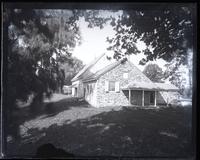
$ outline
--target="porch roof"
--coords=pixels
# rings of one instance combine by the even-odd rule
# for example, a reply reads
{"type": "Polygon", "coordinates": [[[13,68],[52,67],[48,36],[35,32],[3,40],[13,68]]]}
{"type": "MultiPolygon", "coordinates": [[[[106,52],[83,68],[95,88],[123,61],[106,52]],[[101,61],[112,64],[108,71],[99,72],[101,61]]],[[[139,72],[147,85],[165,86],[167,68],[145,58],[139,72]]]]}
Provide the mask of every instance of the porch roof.
{"type": "Polygon", "coordinates": [[[179,88],[172,84],[168,83],[153,83],[161,89],[161,90],[172,91],[178,91],[179,89],[179,88]]]}
{"type": "Polygon", "coordinates": [[[126,85],[122,87],[121,86],[122,90],[136,89],[134,90],[147,90],[162,91],[178,91],[178,88],[175,86],[171,84],[161,83],[155,83],[151,82],[153,83],[141,82],[133,82],[131,83],[126,85]]]}

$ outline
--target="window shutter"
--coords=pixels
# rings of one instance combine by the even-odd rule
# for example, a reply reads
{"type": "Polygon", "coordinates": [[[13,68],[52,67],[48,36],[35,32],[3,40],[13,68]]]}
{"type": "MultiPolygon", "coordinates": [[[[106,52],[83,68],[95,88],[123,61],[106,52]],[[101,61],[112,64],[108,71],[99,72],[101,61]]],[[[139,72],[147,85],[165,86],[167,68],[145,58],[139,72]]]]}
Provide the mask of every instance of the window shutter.
{"type": "Polygon", "coordinates": [[[119,86],[119,82],[115,82],[115,92],[119,92],[120,90],[119,86]]]}
{"type": "Polygon", "coordinates": [[[109,90],[109,82],[107,81],[105,81],[105,91],[108,92],[109,90]]]}

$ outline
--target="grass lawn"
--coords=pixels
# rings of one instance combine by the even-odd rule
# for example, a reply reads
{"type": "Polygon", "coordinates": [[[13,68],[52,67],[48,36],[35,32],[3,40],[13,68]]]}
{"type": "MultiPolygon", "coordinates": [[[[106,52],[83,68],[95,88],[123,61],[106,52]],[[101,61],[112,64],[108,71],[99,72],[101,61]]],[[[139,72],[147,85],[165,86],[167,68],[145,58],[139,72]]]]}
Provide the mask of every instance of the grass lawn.
{"type": "Polygon", "coordinates": [[[47,103],[46,110],[34,117],[29,116],[20,126],[21,140],[17,141],[9,141],[7,146],[8,156],[19,156],[21,157],[34,155],[38,146],[47,143],[51,143],[57,147],[62,149],[77,156],[116,156],[163,157],[187,157],[192,155],[191,132],[192,116],[191,107],[184,108],[178,107],[174,108],[146,109],[131,107],[114,107],[94,108],[82,101],[75,100],[71,98],[67,98],[63,97],[57,101],[55,100],[47,103]]]}

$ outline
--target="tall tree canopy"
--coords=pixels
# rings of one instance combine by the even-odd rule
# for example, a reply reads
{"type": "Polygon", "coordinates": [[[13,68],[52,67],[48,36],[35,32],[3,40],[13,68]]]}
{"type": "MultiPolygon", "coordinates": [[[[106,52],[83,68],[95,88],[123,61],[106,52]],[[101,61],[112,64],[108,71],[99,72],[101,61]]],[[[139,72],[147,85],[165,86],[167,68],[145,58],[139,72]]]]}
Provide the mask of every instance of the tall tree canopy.
{"type": "MultiPolygon", "coordinates": [[[[4,54],[7,58],[6,87],[6,93],[7,93],[5,101],[6,105],[6,114],[9,126],[7,127],[8,131],[14,129],[18,125],[13,126],[18,119],[12,115],[17,107],[17,100],[26,101],[30,95],[34,95],[33,101],[31,107],[31,111],[37,111],[41,104],[44,95],[48,97],[62,85],[64,80],[64,72],[60,68],[61,63],[72,63],[71,50],[81,41],[78,27],[76,23],[77,18],[74,11],[48,10],[20,9],[13,9],[15,8],[5,6],[4,11],[4,21],[3,26],[4,32],[4,54]]],[[[13,135],[17,137],[17,134],[13,135]]]]}
{"type": "MultiPolygon", "coordinates": [[[[140,64],[144,65],[148,62],[157,59],[163,59],[168,62],[175,58],[177,62],[177,66],[183,64],[187,64],[187,55],[188,49],[193,49],[194,41],[193,41],[195,33],[194,29],[196,21],[195,15],[196,11],[195,5],[191,4],[176,4],[170,3],[168,4],[133,4],[132,8],[121,10],[122,14],[115,16],[110,16],[110,18],[104,18],[100,15],[102,11],[86,12],[91,16],[86,16],[86,21],[88,21],[90,26],[98,26],[102,29],[102,23],[104,24],[108,22],[113,26],[116,32],[115,37],[111,38],[108,37],[107,41],[110,42],[110,46],[107,50],[113,50],[114,54],[113,58],[118,59],[122,58],[127,55],[132,54],[136,54],[140,53],[136,45],[139,39],[145,43],[147,47],[142,51],[146,57],[140,60],[140,64]]],[[[119,10],[111,10],[111,12],[119,12],[119,10]]]]}
{"type": "Polygon", "coordinates": [[[139,9],[136,11],[129,10],[125,11],[116,24],[114,28],[117,32],[115,38],[108,40],[113,44],[110,49],[114,50],[117,57],[120,52],[122,56],[123,55],[133,53],[139,53],[137,49],[135,44],[138,39],[143,40],[148,47],[143,51],[146,57],[139,62],[142,64],[146,64],[146,62],[161,58],[169,62],[174,58],[177,57],[180,64],[186,64],[187,52],[188,48],[193,48],[193,38],[194,34],[193,29],[194,20],[193,13],[193,8],[189,6],[190,7],[185,7],[177,5],[172,6],[170,5],[162,6],[157,6],[150,7],[147,9],[139,9]]]}
{"type": "Polygon", "coordinates": [[[44,92],[48,96],[55,90],[60,77],[59,63],[67,62],[71,63],[71,56],[70,49],[74,47],[79,42],[80,38],[77,25],[74,20],[76,20],[73,11],[65,11],[68,14],[64,14],[64,11],[47,10],[14,9],[6,9],[5,12],[6,18],[4,22],[4,26],[5,32],[7,29],[8,37],[7,46],[8,64],[8,88],[9,98],[13,97],[13,102],[17,99],[26,100],[31,93],[40,94],[40,97],[44,92]],[[73,20],[69,18],[73,18],[73,20]]]}

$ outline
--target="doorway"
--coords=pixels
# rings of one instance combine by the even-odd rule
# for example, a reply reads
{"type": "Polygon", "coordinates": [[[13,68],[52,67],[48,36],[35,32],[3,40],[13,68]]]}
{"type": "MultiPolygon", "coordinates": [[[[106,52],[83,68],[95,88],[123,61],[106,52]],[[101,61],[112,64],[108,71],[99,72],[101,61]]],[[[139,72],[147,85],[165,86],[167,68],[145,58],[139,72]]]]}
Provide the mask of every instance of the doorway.
{"type": "Polygon", "coordinates": [[[83,97],[86,98],[86,88],[84,88],[84,93],[83,97]]]}
{"type": "Polygon", "coordinates": [[[75,96],[78,96],[77,91],[77,87],[75,87],[75,96]]]}
{"type": "Polygon", "coordinates": [[[154,92],[150,92],[150,104],[154,104],[154,99],[155,95],[154,92]]]}

